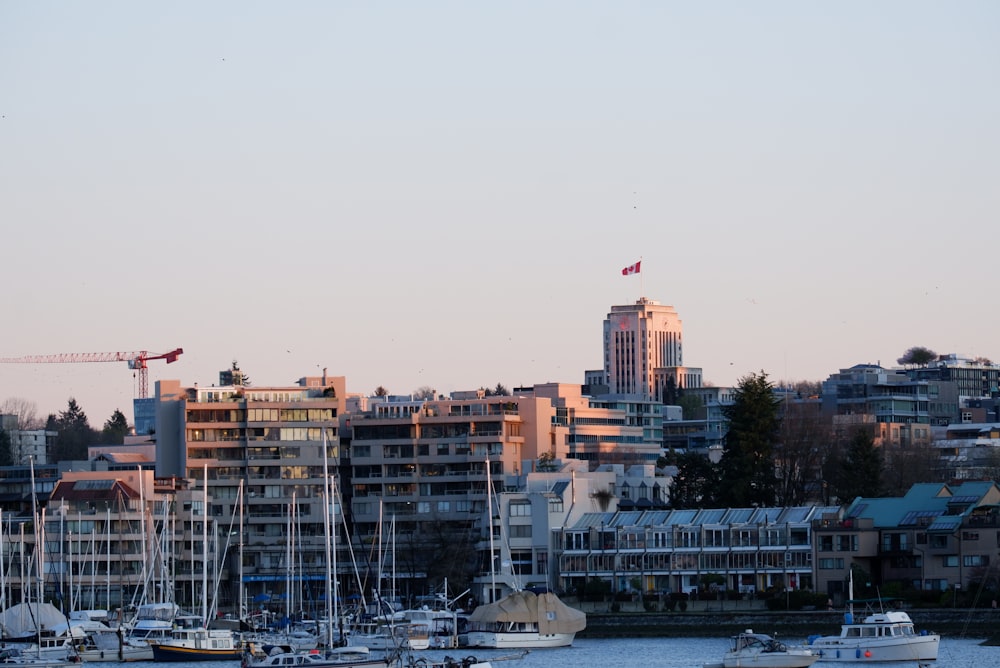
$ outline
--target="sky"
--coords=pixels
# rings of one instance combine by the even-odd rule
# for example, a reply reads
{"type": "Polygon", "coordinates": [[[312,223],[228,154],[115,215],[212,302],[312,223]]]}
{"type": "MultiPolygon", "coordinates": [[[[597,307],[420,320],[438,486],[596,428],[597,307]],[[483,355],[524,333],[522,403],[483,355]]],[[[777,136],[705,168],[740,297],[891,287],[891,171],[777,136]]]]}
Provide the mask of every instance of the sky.
{"type": "MultiPolygon", "coordinates": [[[[646,297],[675,307],[684,325],[684,364],[703,368],[705,382],[724,386],[762,370],[774,381],[820,380],[857,363],[892,365],[910,346],[1000,360],[1000,310],[994,308],[1000,157],[1000,4],[991,1],[703,2],[87,2],[0,0],[0,216],[2,227],[0,356],[185,349],[177,363],[150,362],[149,377],[210,386],[235,359],[256,386],[287,385],[306,375],[345,375],[348,392],[371,393],[380,385],[399,395],[427,386],[439,392],[549,382],[582,383],[584,371],[602,366],[602,323],[611,306],[646,297]],[[642,259],[640,275],[623,277],[620,269],[642,259]]],[[[131,420],[137,381],[124,363],[0,364],[0,402],[15,397],[35,402],[40,417],[64,410],[73,396],[97,429],[119,408],[131,420]]]]}

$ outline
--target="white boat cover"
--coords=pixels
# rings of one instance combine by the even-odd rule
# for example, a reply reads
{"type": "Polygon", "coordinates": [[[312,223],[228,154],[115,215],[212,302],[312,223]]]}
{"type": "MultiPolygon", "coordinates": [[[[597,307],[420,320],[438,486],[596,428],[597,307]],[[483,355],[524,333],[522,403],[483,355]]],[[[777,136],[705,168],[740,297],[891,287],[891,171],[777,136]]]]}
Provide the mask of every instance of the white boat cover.
{"type": "Polygon", "coordinates": [[[67,620],[63,613],[53,605],[46,603],[20,603],[12,606],[0,614],[0,630],[4,638],[21,638],[37,634],[40,625],[40,630],[52,630],[60,624],[65,628],[67,620]]]}
{"type": "Polygon", "coordinates": [[[526,590],[513,593],[494,603],[481,605],[470,615],[469,621],[474,624],[505,623],[537,623],[539,633],[545,635],[560,633],[575,633],[583,630],[586,626],[586,613],[565,605],[553,592],[537,594],[526,590]]]}

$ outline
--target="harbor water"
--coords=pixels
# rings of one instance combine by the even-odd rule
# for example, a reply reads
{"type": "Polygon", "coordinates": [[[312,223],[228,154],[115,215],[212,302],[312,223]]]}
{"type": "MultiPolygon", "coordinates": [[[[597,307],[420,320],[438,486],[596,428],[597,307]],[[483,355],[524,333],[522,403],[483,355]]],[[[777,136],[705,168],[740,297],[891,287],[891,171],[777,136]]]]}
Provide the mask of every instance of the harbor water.
{"type": "MultiPolygon", "coordinates": [[[[494,650],[468,649],[415,652],[414,658],[424,657],[428,662],[439,661],[448,656],[458,660],[472,655],[481,660],[490,659],[494,668],[700,668],[703,664],[721,661],[722,656],[729,646],[728,636],[708,638],[578,638],[571,647],[565,648],[532,650],[521,658],[509,658],[513,653],[494,650]]],[[[984,668],[1000,665],[1000,647],[983,645],[981,638],[942,637],[937,661],[931,663],[932,668],[984,668]]],[[[174,668],[238,668],[239,662],[163,663],[174,668]]],[[[915,663],[875,664],[884,668],[918,668],[915,663]]],[[[122,663],[90,663],[85,665],[94,668],[122,668],[122,663]]],[[[835,667],[844,668],[845,664],[825,664],[819,661],[814,668],[835,667]]],[[[136,668],[151,665],[151,662],[126,664],[136,668]]],[[[786,643],[795,644],[796,639],[782,638],[786,643]]]]}

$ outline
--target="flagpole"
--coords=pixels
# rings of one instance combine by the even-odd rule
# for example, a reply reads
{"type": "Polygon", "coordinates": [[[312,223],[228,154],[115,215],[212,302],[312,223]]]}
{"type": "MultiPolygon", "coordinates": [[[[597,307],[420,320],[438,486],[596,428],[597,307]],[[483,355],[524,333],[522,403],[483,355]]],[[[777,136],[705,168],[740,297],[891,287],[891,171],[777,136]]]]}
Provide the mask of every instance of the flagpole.
{"type": "Polygon", "coordinates": [[[640,270],[639,272],[640,276],[640,284],[641,298],[645,298],[644,283],[644,276],[641,270],[641,266],[642,256],[640,256],[640,262],[639,266],[640,270]]]}

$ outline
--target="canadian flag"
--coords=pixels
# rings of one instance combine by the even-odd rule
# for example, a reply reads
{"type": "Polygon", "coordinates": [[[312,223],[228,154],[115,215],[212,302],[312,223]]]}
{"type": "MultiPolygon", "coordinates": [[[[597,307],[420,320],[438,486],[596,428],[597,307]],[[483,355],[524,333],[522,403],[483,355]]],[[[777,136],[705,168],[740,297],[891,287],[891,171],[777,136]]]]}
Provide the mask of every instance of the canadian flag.
{"type": "Polygon", "coordinates": [[[639,273],[640,269],[641,261],[640,261],[633,264],[622,269],[622,275],[626,276],[639,273]]]}

